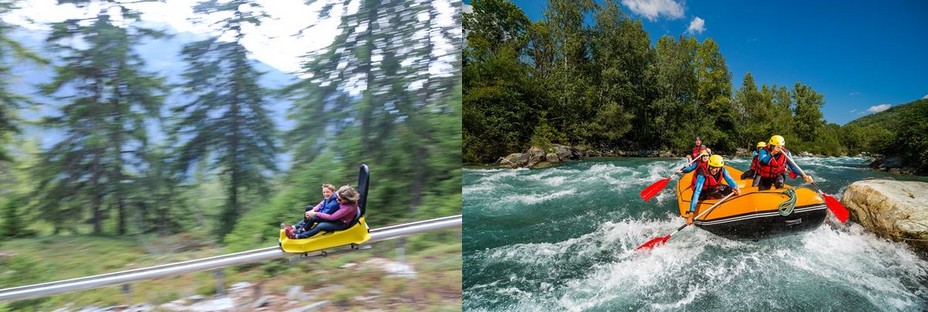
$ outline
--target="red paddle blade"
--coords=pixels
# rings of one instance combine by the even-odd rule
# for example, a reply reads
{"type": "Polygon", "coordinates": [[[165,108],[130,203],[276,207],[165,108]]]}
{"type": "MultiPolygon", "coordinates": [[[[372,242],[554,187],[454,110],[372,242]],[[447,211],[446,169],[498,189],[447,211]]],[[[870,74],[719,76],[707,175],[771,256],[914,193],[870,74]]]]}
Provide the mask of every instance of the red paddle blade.
{"type": "Polygon", "coordinates": [[[663,244],[668,240],[670,239],[671,235],[667,235],[665,236],[657,237],[652,239],[637,247],[636,250],[647,249],[653,249],[653,248],[663,244]]]}
{"type": "Polygon", "coordinates": [[[831,196],[823,193],[824,200],[827,206],[837,218],[837,219],[843,223],[845,223],[848,218],[849,214],[848,210],[844,207],[841,203],[831,196]]]}
{"type": "Polygon", "coordinates": [[[659,193],[668,183],[671,177],[667,177],[656,182],[642,190],[640,194],[641,198],[645,201],[648,201],[659,193]]]}

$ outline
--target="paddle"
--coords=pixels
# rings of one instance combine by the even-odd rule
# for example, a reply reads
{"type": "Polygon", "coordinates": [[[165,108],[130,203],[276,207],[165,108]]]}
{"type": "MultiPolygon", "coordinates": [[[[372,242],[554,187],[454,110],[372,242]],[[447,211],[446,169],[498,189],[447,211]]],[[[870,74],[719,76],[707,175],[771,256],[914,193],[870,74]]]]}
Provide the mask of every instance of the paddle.
{"type": "MultiPolygon", "coordinates": [[[[668,235],[654,238],[637,247],[636,250],[647,249],[652,249],[657,246],[664,244],[668,240],[675,234],[683,229],[689,225],[685,223],[675,231],[668,235]]],[[[695,217],[694,220],[702,217],[711,211],[720,204],[725,201],[735,193],[732,192],[724,197],[719,201],[706,210],[695,217]]]]}
{"type": "MultiPolygon", "coordinates": [[[[666,178],[657,181],[647,187],[640,192],[640,196],[644,201],[648,201],[659,193],[668,183],[676,173],[675,173],[666,178]]],[[[698,157],[691,160],[685,165],[683,167],[687,167],[698,159],[698,157]]]]}
{"type": "MultiPolygon", "coordinates": [[[[824,198],[826,205],[838,219],[840,222],[845,223],[848,217],[849,213],[847,209],[838,201],[830,195],[824,193],[815,183],[810,183],[820,195],[824,198]]],[[[784,151],[788,161],[800,171],[800,174],[805,175],[804,171],[795,163],[789,154],[784,151]]]]}

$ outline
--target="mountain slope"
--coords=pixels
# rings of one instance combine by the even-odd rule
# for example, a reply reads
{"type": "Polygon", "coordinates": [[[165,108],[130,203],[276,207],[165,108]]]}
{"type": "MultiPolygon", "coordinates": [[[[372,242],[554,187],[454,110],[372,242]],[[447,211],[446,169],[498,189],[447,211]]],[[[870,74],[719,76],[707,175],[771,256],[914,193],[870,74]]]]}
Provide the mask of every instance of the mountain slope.
{"type": "Polygon", "coordinates": [[[846,126],[855,125],[860,127],[864,127],[872,125],[880,126],[889,130],[894,131],[900,127],[904,116],[909,116],[921,111],[928,110],[928,99],[921,99],[908,103],[894,106],[884,111],[878,113],[867,115],[849,122],[846,126]]]}
{"type": "MultiPolygon", "coordinates": [[[[176,33],[171,36],[158,39],[147,38],[142,44],[134,49],[143,57],[146,63],[145,70],[164,76],[169,84],[178,84],[182,82],[181,75],[187,65],[180,55],[182,47],[192,41],[205,39],[203,35],[184,33],[176,33]]],[[[11,87],[14,92],[32,98],[43,105],[20,110],[19,116],[27,120],[36,120],[46,116],[57,115],[57,100],[39,95],[36,86],[50,81],[54,76],[54,69],[51,65],[42,67],[30,64],[12,64],[14,75],[11,87]]],[[[56,63],[54,53],[46,49],[45,40],[47,33],[43,31],[20,29],[11,33],[11,38],[18,41],[28,48],[56,63]]],[[[253,59],[254,64],[259,71],[265,72],[258,84],[269,89],[277,89],[288,85],[298,80],[295,75],[278,70],[262,62],[253,59]]],[[[271,99],[269,107],[272,113],[272,120],[280,131],[291,129],[294,123],[286,118],[287,110],[292,106],[292,102],[282,99],[271,99]]],[[[24,129],[26,136],[41,138],[43,147],[47,147],[61,139],[60,135],[53,130],[43,129],[27,125],[24,129]]],[[[188,102],[189,98],[182,94],[182,89],[176,88],[166,100],[166,105],[162,113],[167,118],[170,111],[170,107],[188,102]]],[[[151,138],[157,141],[164,137],[162,129],[157,127],[149,129],[152,133],[151,138]]],[[[167,33],[172,33],[174,29],[167,29],[167,33]]]]}

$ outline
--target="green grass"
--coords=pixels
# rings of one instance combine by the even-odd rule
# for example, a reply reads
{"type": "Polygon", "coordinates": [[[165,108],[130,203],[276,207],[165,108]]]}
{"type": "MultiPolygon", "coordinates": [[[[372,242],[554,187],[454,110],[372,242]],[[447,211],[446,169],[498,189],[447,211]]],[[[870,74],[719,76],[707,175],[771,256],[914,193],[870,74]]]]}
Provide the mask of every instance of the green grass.
{"type": "MultiPolygon", "coordinates": [[[[244,281],[261,285],[263,293],[285,297],[289,286],[303,286],[305,292],[325,288],[308,301],[286,306],[272,306],[272,310],[293,308],[324,300],[331,302],[324,310],[367,310],[371,309],[444,311],[461,309],[461,249],[459,229],[420,235],[406,244],[406,259],[416,272],[416,278],[392,277],[380,269],[364,263],[375,257],[394,261],[396,256],[396,241],[377,242],[371,249],[290,263],[285,259],[224,269],[226,286],[244,281]],[[438,237],[439,242],[422,237],[438,237]],[[342,268],[349,263],[355,263],[352,268],[342,268]]],[[[222,254],[222,250],[203,247],[198,249],[174,253],[164,252],[185,249],[177,246],[196,245],[189,241],[196,236],[179,236],[164,238],[130,238],[122,239],[111,237],[72,235],[68,236],[49,236],[4,241],[0,242],[0,288],[4,288],[146,267],[222,254]]],[[[119,285],[34,299],[0,304],[0,311],[39,311],[54,310],[73,302],[72,309],[92,305],[100,307],[146,303],[157,305],[198,294],[209,296],[216,293],[214,272],[198,272],[131,284],[131,293],[125,294],[119,285]]]]}

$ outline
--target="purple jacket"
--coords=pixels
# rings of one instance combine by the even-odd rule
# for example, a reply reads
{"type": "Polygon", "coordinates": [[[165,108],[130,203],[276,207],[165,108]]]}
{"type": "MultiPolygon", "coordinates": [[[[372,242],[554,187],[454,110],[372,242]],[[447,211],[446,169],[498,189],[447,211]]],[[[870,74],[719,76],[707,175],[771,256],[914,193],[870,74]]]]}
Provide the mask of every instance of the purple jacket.
{"type": "Polygon", "coordinates": [[[325,220],[333,221],[337,220],[342,222],[347,225],[354,219],[357,213],[358,208],[357,204],[345,204],[339,204],[338,210],[331,214],[321,212],[317,212],[315,216],[325,220]]]}

